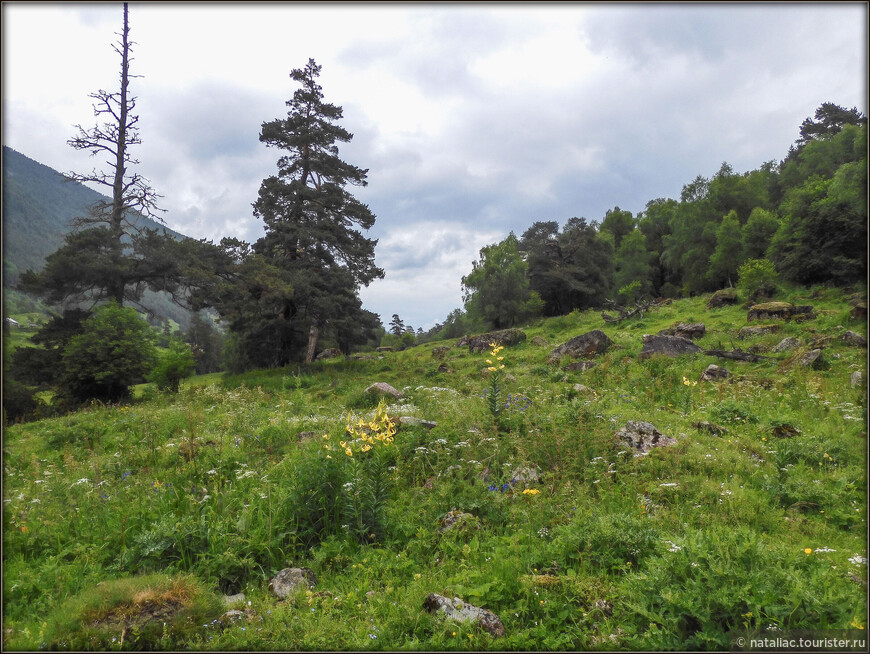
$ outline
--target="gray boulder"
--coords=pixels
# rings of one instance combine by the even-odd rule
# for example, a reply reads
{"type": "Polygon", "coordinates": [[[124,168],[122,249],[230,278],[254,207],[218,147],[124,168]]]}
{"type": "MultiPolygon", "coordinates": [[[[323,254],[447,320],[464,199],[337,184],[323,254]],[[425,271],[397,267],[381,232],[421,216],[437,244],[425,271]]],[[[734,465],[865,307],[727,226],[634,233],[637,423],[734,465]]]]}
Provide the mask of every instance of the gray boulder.
{"type": "Polygon", "coordinates": [[[676,439],[664,435],[651,423],[636,421],[628,421],[624,427],[615,434],[616,441],[621,441],[623,445],[640,453],[646,454],[654,447],[663,447],[673,445],[677,443],[676,439]]]}
{"type": "Polygon", "coordinates": [[[737,336],[741,340],[754,337],[762,336],[770,333],[774,333],[780,330],[780,325],[770,325],[747,326],[740,329],[737,336]]]}
{"type": "Polygon", "coordinates": [[[646,359],[656,355],[662,355],[673,358],[688,354],[693,354],[703,351],[689,339],[674,336],[660,335],[643,335],[643,348],[639,355],[639,359],[646,359]]]}
{"type": "Polygon", "coordinates": [[[281,599],[286,598],[294,593],[300,588],[312,588],[317,582],[316,577],[313,571],[307,568],[285,568],[269,581],[268,589],[277,597],[281,599]]]}
{"type": "Polygon", "coordinates": [[[720,308],[727,305],[735,305],[738,301],[738,297],[736,291],[733,289],[723,289],[713,294],[707,304],[707,308],[720,308]]]}
{"type": "Polygon", "coordinates": [[[805,319],[812,316],[813,307],[804,305],[796,306],[786,302],[768,302],[754,305],[750,308],[747,315],[747,321],[752,322],[752,321],[776,319],[787,320],[797,317],[805,319]]]}
{"type": "Polygon", "coordinates": [[[579,358],[592,356],[606,352],[613,342],[602,330],[594,330],[575,337],[551,351],[549,358],[551,363],[556,362],[564,357],[579,358]]]}
{"type": "Polygon", "coordinates": [[[383,396],[390,396],[394,398],[399,398],[402,396],[401,392],[385,382],[378,382],[371,385],[365,389],[365,393],[373,394],[383,396]]]}
{"type": "Polygon", "coordinates": [[[714,364],[710,364],[701,375],[701,380],[706,381],[720,381],[728,378],[730,373],[726,369],[714,364]]]}
{"type": "Polygon", "coordinates": [[[677,323],[671,327],[660,331],[658,335],[670,335],[691,340],[695,340],[704,337],[706,332],[706,326],[702,323],[677,323]]]}
{"type": "Polygon", "coordinates": [[[792,337],[787,337],[774,347],[772,351],[778,353],[793,350],[798,348],[801,346],[801,342],[799,339],[792,337]]]}
{"type": "Polygon", "coordinates": [[[504,346],[511,346],[516,345],[526,340],[527,336],[522,330],[516,329],[507,329],[469,337],[465,337],[458,342],[456,346],[468,346],[471,353],[478,353],[491,349],[492,342],[504,346]]]}
{"type": "Polygon", "coordinates": [[[810,368],[818,368],[822,363],[822,349],[814,349],[798,357],[797,362],[799,366],[810,368]]]}
{"type": "Polygon", "coordinates": [[[451,599],[437,594],[432,593],[427,596],[422,607],[429,612],[442,614],[447,618],[462,622],[471,622],[475,623],[495,637],[504,636],[506,632],[503,624],[499,617],[490,611],[469,604],[457,597],[451,599]]]}
{"type": "Polygon", "coordinates": [[[322,360],[341,357],[342,355],[341,351],[336,348],[328,348],[319,353],[316,358],[318,360],[322,360]]]}
{"type": "Polygon", "coordinates": [[[454,530],[459,530],[471,528],[475,529],[479,528],[479,519],[472,514],[455,509],[451,509],[439,522],[439,533],[443,533],[454,530]]]}
{"type": "Polygon", "coordinates": [[[867,347],[867,342],[866,338],[857,333],[853,331],[847,331],[840,337],[846,344],[859,347],[867,347]]]}
{"type": "Polygon", "coordinates": [[[859,387],[863,382],[864,376],[861,371],[854,371],[850,377],[850,385],[854,387],[859,387]]]}

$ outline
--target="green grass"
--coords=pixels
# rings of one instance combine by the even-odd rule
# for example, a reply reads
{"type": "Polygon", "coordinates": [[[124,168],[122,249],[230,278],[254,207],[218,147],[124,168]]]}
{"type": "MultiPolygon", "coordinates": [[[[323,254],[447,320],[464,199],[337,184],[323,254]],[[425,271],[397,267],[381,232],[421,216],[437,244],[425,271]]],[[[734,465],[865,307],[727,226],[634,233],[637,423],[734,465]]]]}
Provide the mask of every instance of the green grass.
{"type": "Polygon", "coordinates": [[[677,301],[632,321],[606,325],[594,310],[536,322],[526,327],[527,341],[504,349],[506,407],[496,424],[482,395],[487,386],[485,355],[453,347],[444,361],[432,357],[435,342],[367,361],[333,360],[236,376],[208,375],[187,380],[177,396],[160,395],[143,386],[129,405],[89,409],[72,415],[9,427],[4,434],[4,645],[6,649],[131,648],[215,650],[586,650],[728,649],[734,634],[769,629],[866,629],[866,562],[866,478],[866,390],[849,385],[851,372],[866,369],[866,349],[847,346],[837,338],[848,328],[866,335],[866,325],[850,321],[844,293],[833,289],[794,290],[781,299],[817,307],[816,318],[783,324],[779,333],[745,341],[736,338],[747,317],[743,306],[707,310],[704,297],[677,301]],[[436,428],[402,427],[384,453],[390,485],[378,539],[358,538],[345,526],[350,461],[341,448],[348,415],[371,417],[375,404],[362,391],[378,380],[405,391],[387,411],[437,422],[436,428]],[[701,348],[770,348],[784,338],[831,337],[820,369],[789,367],[787,353],[759,363],[728,361],[704,355],[640,361],[641,338],[677,323],[700,321],[708,327],[701,348]],[[196,618],[153,631],[150,625],[95,620],[95,604],[131,607],[131,589],[194,587],[196,618]],[[458,597],[499,614],[508,635],[497,639],[475,626],[442,620],[422,610],[423,599],[431,592],[458,597]],[[587,372],[567,372],[547,362],[550,349],[590,329],[604,329],[615,345],[587,372]],[[629,420],[649,421],[678,443],[637,458],[618,449],[612,436],[629,420]],[[280,603],[267,590],[270,577],[288,565],[312,568],[317,586],[280,603]],[[242,591],[250,617],[221,629],[213,620],[224,610],[214,598],[242,591]],[[438,521],[453,508],[475,515],[467,529],[440,534],[438,521]],[[729,381],[693,383],[711,362],[729,369],[729,381]],[[523,468],[536,468],[541,479],[529,484],[514,481],[523,468]],[[717,436],[694,426],[704,420],[728,430],[717,436]],[[548,346],[531,345],[534,336],[546,338],[548,346]]]}

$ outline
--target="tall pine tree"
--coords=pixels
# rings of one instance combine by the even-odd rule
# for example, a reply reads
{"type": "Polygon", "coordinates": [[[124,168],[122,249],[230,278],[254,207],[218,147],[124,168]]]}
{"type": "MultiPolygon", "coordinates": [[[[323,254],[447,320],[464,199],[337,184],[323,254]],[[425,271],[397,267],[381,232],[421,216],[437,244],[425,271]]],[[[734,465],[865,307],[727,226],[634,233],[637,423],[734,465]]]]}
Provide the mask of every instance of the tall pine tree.
{"type": "Polygon", "coordinates": [[[308,326],[307,362],[313,360],[320,330],[331,322],[362,311],[357,288],[385,275],[374,263],[374,249],[377,241],[364,236],[358,229],[369,230],[375,222],[374,214],[347,191],[348,186],[366,186],[367,171],[340,160],[337,143],[351,142],[353,135],[336,123],[342,116],[342,108],[325,102],[321,87],[317,82],[321,69],[312,58],[305,67],[291,71],[290,77],[301,86],[287,103],[288,115],[263,124],[259,140],[267,145],[286,151],[277,162],[278,174],[263,180],[254,209],[255,215],[264,221],[267,234],[254,244],[255,251],[262,254],[274,265],[288,272],[295,293],[283,317],[308,326]]]}

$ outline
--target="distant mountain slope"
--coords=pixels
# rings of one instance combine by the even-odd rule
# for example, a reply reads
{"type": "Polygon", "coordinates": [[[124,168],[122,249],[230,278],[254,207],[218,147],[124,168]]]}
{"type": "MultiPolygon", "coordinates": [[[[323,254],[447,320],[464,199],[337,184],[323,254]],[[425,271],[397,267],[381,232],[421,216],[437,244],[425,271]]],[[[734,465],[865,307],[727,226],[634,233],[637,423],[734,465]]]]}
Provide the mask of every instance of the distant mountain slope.
{"type": "MultiPolygon", "coordinates": [[[[4,287],[14,287],[22,273],[29,269],[40,270],[45,262],[45,258],[62,245],[64,235],[71,230],[70,221],[74,218],[87,215],[88,207],[101,200],[109,198],[79,183],[67,181],[61,173],[30,158],[4,145],[2,151],[2,228],[4,287]]],[[[189,313],[171,303],[167,297],[146,292],[145,305],[157,314],[174,320],[186,328],[189,313]]],[[[137,222],[152,229],[161,229],[177,238],[187,237],[164,227],[153,220],[139,216],[137,222]]]]}
{"type": "MultiPolygon", "coordinates": [[[[62,174],[3,145],[2,154],[3,182],[2,191],[4,281],[7,286],[16,283],[19,275],[28,269],[38,270],[43,266],[45,258],[60,246],[73,218],[87,215],[88,207],[101,200],[109,198],[79,183],[66,181],[62,174]]],[[[147,227],[163,229],[179,238],[184,236],[163,227],[155,221],[139,216],[139,222],[147,227]]]]}

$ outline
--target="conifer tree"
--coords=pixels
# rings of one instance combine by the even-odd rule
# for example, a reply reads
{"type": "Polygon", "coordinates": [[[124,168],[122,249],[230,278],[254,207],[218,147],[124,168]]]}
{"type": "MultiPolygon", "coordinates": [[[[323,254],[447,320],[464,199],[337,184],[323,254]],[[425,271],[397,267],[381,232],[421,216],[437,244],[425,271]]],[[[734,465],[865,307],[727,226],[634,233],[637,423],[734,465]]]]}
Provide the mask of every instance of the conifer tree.
{"type": "Polygon", "coordinates": [[[313,360],[320,330],[331,321],[361,311],[357,290],[385,273],[373,263],[376,240],[366,238],[360,231],[373,227],[375,217],[368,207],[354,198],[346,187],[367,185],[367,171],[340,160],[337,143],[348,143],[354,136],[336,123],[342,116],[342,108],[324,101],[322,89],[317,82],[321,69],[312,58],[305,67],[291,71],[290,77],[301,86],[287,103],[288,116],[263,123],[260,138],[265,145],[286,151],[277,162],[278,174],[263,180],[254,209],[255,215],[264,221],[267,234],[254,244],[255,251],[262,254],[274,265],[288,272],[294,292],[286,317],[308,325],[307,362],[313,360]]]}

